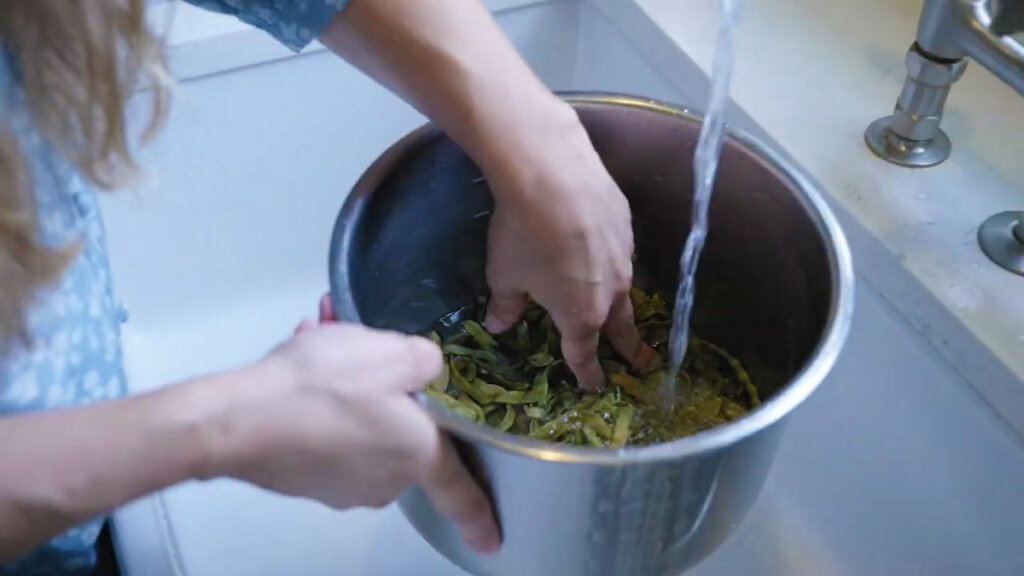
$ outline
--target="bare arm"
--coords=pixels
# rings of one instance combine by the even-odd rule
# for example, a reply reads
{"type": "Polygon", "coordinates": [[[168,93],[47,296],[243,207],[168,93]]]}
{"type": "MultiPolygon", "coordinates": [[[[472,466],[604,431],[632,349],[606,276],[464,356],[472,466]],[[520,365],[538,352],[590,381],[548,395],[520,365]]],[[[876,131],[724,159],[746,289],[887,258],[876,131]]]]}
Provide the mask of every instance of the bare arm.
{"type": "Polygon", "coordinates": [[[469,544],[483,552],[494,551],[501,542],[489,502],[430,418],[409,395],[438,374],[442,362],[440,351],[431,341],[330,322],[303,322],[297,334],[257,362],[242,368],[179,384],[151,394],[84,408],[0,418],[0,565],[66,529],[148,493],[185,480],[231,476],[281,493],[312,498],[339,509],[388,503],[413,484],[422,487],[438,509],[454,521],[469,544]]]}
{"type": "Polygon", "coordinates": [[[529,295],[550,311],[561,333],[562,354],[584,388],[602,388],[604,377],[596,355],[599,335],[603,332],[622,355],[636,365],[646,367],[654,360],[654,352],[640,340],[628,294],[632,281],[633,238],[629,206],[599,158],[573,109],[552,94],[529,69],[479,0],[354,0],[322,30],[320,40],[329,48],[407,100],[446,131],[481,166],[497,202],[490,224],[487,280],[492,293],[486,326],[493,332],[505,331],[520,317],[529,295]]]}
{"type": "Polygon", "coordinates": [[[0,492],[0,563],[29,551],[32,547],[72,526],[102,514],[123,503],[150,492],[200,474],[205,453],[199,434],[201,386],[210,383],[197,381],[148,395],[81,408],[0,418],[0,492]]]}
{"type": "Polygon", "coordinates": [[[521,135],[525,138],[555,121],[560,131],[575,125],[575,115],[541,83],[525,63],[479,0],[439,0],[412,2],[405,0],[353,0],[348,7],[321,32],[320,40],[333,51],[403,98],[446,130],[486,170],[497,169],[512,156],[522,155],[521,143],[514,140],[521,135]]]}

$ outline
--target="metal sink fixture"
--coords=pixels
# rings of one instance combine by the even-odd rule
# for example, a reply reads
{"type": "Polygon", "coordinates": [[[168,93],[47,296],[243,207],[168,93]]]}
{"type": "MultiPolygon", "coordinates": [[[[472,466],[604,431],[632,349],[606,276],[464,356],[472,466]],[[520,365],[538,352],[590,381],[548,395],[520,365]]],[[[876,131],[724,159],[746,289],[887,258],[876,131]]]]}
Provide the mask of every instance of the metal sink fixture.
{"type": "MultiPolygon", "coordinates": [[[[969,57],[982,65],[1015,90],[1024,96],[1024,47],[1011,35],[1024,31],[1024,4],[1018,0],[926,0],[921,14],[916,39],[906,54],[907,78],[892,115],[878,119],[870,125],[865,134],[866,143],[879,157],[898,165],[919,168],[937,165],[949,157],[952,147],[950,137],[940,128],[944,107],[952,85],[962,76],[969,57]]],[[[996,263],[1011,272],[1024,276],[1024,211],[1007,211],[989,217],[979,228],[978,241],[985,254],[996,263]]]]}

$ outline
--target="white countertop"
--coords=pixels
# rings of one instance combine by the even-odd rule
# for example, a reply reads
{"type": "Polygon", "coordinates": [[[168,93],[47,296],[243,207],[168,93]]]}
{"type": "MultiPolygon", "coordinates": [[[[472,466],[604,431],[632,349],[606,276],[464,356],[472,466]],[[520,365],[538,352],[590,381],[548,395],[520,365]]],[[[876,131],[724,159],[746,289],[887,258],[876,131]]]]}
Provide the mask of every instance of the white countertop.
{"type": "MultiPolygon", "coordinates": [[[[1024,207],[1024,99],[978,65],[970,63],[964,76],[953,88],[942,125],[953,141],[953,156],[938,167],[916,170],[896,166],[876,158],[863,143],[863,132],[871,121],[892,111],[905,76],[904,55],[914,36],[922,0],[830,0],[824,3],[801,0],[745,1],[737,41],[733,99],[824,186],[827,192],[897,258],[901,266],[917,280],[1007,367],[1024,393],[1024,279],[998,268],[981,253],[975,237],[978,226],[991,214],[1024,207]]],[[[639,5],[677,45],[708,72],[714,50],[718,0],[637,0],[639,5]]],[[[899,286],[880,286],[881,290],[934,345],[977,386],[988,370],[961,362],[962,344],[942,327],[933,326],[920,308],[920,298],[899,293],[899,286]]],[[[859,272],[883,285],[887,280],[857,263],[859,272]]]]}

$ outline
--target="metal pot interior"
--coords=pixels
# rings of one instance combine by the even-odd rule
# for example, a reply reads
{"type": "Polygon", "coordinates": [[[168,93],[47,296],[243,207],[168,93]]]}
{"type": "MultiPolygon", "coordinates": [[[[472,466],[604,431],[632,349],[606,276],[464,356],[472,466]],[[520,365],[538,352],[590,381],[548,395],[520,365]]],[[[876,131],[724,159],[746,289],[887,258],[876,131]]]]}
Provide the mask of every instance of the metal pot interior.
{"type": "MultiPolygon", "coordinates": [[[[710,210],[710,231],[699,269],[693,329],[696,334],[729,350],[748,367],[764,398],[771,398],[813,359],[834,314],[838,296],[835,260],[819,217],[792,179],[737,137],[728,138],[724,148],[710,210]]],[[[429,330],[440,317],[471,303],[486,292],[485,271],[488,221],[494,205],[486,182],[475,164],[443,134],[427,127],[398,143],[365,174],[341,213],[332,251],[332,287],[342,314],[374,327],[417,333],[429,330]]],[[[628,199],[633,213],[637,256],[634,276],[641,287],[659,291],[671,302],[677,282],[679,256],[690,227],[693,183],[691,161],[701,125],[699,118],[648,101],[581,98],[574,104],[603,162],[628,199]]]]}

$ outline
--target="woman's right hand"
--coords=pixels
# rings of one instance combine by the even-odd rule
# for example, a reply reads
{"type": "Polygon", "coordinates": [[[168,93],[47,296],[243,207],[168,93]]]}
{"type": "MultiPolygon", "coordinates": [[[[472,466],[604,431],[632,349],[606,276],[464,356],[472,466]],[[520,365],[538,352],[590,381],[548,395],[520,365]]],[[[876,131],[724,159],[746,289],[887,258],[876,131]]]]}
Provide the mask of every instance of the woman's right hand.
{"type": "Polygon", "coordinates": [[[466,543],[482,553],[497,551],[501,540],[488,498],[462,464],[450,442],[410,395],[440,373],[443,355],[430,340],[328,321],[317,325],[303,324],[295,335],[256,364],[244,369],[243,377],[230,379],[227,406],[212,427],[214,470],[281,493],[313,498],[339,509],[362,506],[384,507],[409,486],[421,485],[436,509],[454,521],[466,543]]]}

